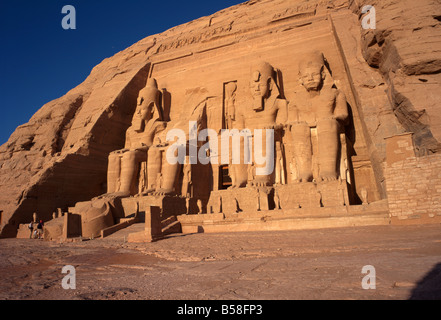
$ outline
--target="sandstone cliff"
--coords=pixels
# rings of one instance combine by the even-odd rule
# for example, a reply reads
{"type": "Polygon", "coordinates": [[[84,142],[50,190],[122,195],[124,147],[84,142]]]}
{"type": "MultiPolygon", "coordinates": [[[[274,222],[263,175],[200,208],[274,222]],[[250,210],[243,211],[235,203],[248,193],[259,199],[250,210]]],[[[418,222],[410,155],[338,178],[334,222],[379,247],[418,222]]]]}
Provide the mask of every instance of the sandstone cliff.
{"type": "MultiPolygon", "coordinates": [[[[130,124],[139,90],[144,87],[152,58],[158,55],[172,55],[176,51],[203,51],[217,43],[238,42],[251,38],[258,32],[274,32],[274,23],[290,18],[301,26],[303,19],[321,15],[330,15],[353,87],[367,144],[366,155],[374,164],[378,184],[383,188],[382,162],[385,156],[384,137],[410,130],[415,133],[416,143],[422,153],[437,152],[441,136],[441,117],[436,108],[440,99],[441,67],[441,2],[437,0],[410,1],[383,0],[379,1],[349,0],[330,1],[326,0],[252,0],[171,29],[161,34],[144,39],[96,66],[85,81],[62,97],[45,105],[25,124],[17,128],[6,144],[0,147],[0,192],[1,236],[15,236],[18,224],[30,222],[34,211],[43,219],[49,219],[56,208],[66,209],[79,201],[86,200],[106,192],[107,157],[110,152],[124,147],[125,133],[130,124]],[[377,13],[377,30],[363,30],[361,26],[361,8],[367,4],[374,5],[377,13]]],[[[386,197],[382,189],[380,198],[386,197]]]]}
{"type": "MultiPolygon", "coordinates": [[[[396,117],[405,130],[414,133],[415,142],[420,154],[428,154],[436,152],[440,148],[441,134],[441,125],[439,111],[439,91],[441,80],[441,0],[430,0],[412,1],[408,0],[398,1],[375,1],[357,0],[352,2],[351,7],[354,12],[359,15],[364,5],[372,5],[376,8],[377,22],[377,30],[362,30],[361,44],[363,56],[368,64],[379,72],[384,80],[386,90],[391,107],[396,117]]],[[[388,126],[387,122],[379,125],[388,126]]]]}

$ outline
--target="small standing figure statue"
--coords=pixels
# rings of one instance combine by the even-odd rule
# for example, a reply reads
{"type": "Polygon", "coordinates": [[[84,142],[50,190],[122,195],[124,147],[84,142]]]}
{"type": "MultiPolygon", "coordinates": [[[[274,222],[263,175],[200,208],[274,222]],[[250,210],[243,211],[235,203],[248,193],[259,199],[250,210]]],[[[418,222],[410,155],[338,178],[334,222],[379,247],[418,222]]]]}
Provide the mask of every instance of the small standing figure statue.
{"type": "Polygon", "coordinates": [[[187,211],[186,214],[188,215],[190,212],[190,199],[188,196],[186,199],[186,207],[187,211]]]}
{"type": "Polygon", "coordinates": [[[255,174],[255,169],[254,164],[250,164],[247,169],[248,179],[248,186],[253,186],[255,174]]]}
{"type": "Polygon", "coordinates": [[[225,90],[225,109],[226,107],[225,113],[226,123],[227,129],[232,129],[234,125],[236,113],[235,108],[235,103],[237,86],[236,82],[231,82],[226,85],[225,90]]]}
{"type": "Polygon", "coordinates": [[[280,198],[277,190],[275,190],[274,194],[274,198],[275,208],[276,210],[280,210],[281,208],[280,202],[280,198]]]}
{"type": "Polygon", "coordinates": [[[362,203],[363,205],[367,205],[368,203],[368,193],[366,189],[364,188],[362,188],[361,191],[361,197],[362,203]]]}
{"type": "Polygon", "coordinates": [[[202,214],[203,212],[203,207],[202,202],[199,198],[197,201],[198,210],[199,208],[198,214],[202,214]]]}
{"type": "Polygon", "coordinates": [[[184,175],[183,176],[182,195],[185,197],[191,197],[192,193],[192,178],[191,165],[189,162],[189,158],[188,156],[186,160],[187,162],[188,163],[184,165],[183,171],[184,175]]]}

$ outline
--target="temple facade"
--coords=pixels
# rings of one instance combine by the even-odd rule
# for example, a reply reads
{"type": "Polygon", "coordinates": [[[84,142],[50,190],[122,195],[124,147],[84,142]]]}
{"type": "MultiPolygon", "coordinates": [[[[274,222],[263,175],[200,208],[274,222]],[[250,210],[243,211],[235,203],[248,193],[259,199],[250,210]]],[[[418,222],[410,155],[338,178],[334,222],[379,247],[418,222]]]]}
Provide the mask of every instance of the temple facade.
{"type": "MultiPolygon", "coordinates": [[[[377,24],[378,30],[366,30],[362,23],[363,1],[278,1],[250,1],[147,38],[96,66],[86,81],[63,97],[43,107],[26,126],[19,127],[0,151],[0,175],[2,179],[0,199],[1,237],[27,235],[26,225],[34,218],[46,221],[47,239],[89,238],[104,237],[136,223],[145,223],[145,230],[130,237],[130,241],[154,241],[170,233],[253,231],[382,225],[412,221],[437,222],[440,218],[441,190],[434,188],[441,177],[432,171],[439,163],[439,129],[434,106],[439,92],[421,84],[440,78],[433,57],[414,65],[384,26],[377,24]],[[426,178],[415,185],[409,170],[401,168],[422,169],[426,178]],[[414,83],[424,95],[425,107],[419,106],[414,83]]],[[[400,5],[394,3],[376,11],[384,19],[400,5]]]]}

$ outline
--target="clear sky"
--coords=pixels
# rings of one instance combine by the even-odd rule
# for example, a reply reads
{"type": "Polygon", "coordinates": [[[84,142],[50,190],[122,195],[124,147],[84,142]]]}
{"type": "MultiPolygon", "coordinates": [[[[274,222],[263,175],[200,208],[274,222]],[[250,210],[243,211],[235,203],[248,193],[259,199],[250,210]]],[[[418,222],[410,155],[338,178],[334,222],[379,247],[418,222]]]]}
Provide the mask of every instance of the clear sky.
{"type": "Polygon", "coordinates": [[[145,37],[162,32],[170,28],[216,12],[246,0],[158,0],[34,0],[21,1],[0,0],[0,111],[0,145],[5,143],[17,126],[27,123],[34,113],[46,103],[62,96],[85,80],[93,68],[103,60],[127,48],[145,37]],[[62,8],[66,5],[73,5],[76,11],[76,30],[63,30],[62,21],[67,14],[62,14],[62,8]]]}

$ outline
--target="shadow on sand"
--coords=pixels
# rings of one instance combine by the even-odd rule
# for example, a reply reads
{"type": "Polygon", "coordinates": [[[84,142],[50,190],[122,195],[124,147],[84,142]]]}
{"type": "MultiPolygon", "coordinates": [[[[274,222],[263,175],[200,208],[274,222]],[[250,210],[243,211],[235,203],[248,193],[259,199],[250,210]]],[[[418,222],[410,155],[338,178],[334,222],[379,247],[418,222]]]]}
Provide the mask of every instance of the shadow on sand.
{"type": "Polygon", "coordinates": [[[441,300],[441,263],[438,263],[430,272],[425,275],[425,277],[420,280],[412,291],[411,296],[410,294],[409,300],[441,300]]]}

